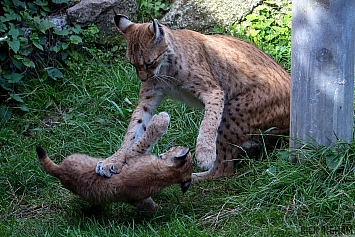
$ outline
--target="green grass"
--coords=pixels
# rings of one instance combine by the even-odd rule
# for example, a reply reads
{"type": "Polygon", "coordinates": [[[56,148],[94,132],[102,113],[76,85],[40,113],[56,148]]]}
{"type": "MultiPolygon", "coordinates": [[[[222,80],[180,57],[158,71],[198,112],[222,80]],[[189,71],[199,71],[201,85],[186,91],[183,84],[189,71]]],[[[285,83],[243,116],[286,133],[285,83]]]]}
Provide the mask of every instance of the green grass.
{"type": "MultiPolygon", "coordinates": [[[[178,186],[172,186],[155,195],[154,200],[162,207],[155,213],[141,212],[126,204],[117,203],[97,208],[92,207],[62,187],[58,180],[44,173],[40,168],[35,151],[35,146],[40,144],[47,150],[51,158],[58,162],[68,155],[74,153],[84,153],[99,157],[106,157],[112,154],[119,146],[129,121],[130,113],[137,103],[139,83],[132,67],[120,61],[113,65],[103,63],[95,58],[69,68],[61,81],[31,79],[26,87],[25,96],[30,112],[21,114],[16,113],[0,130],[0,236],[286,236],[305,236],[316,232],[319,237],[339,230],[348,234],[354,234],[355,228],[348,228],[355,225],[355,166],[354,161],[355,143],[349,144],[339,142],[335,148],[317,147],[306,147],[300,151],[304,158],[301,165],[289,163],[289,153],[285,148],[264,153],[262,158],[253,159],[246,156],[239,157],[237,174],[233,177],[194,183],[185,195],[181,194],[178,186]]],[[[158,110],[167,111],[172,119],[167,133],[154,149],[153,154],[165,151],[170,145],[177,144],[191,147],[194,153],[195,139],[203,113],[172,101],[167,101],[158,110]]]]}

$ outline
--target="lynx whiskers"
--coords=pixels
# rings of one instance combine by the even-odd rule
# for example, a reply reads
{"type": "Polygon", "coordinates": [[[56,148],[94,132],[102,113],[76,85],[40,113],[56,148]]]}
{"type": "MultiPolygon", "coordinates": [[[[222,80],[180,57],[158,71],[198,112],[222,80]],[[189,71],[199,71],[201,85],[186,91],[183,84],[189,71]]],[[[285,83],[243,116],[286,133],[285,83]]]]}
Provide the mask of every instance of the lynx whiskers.
{"type": "MultiPolygon", "coordinates": [[[[132,22],[125,15],[115,15],[114,19],[116,26],[127,42],[126,58],[136,69],[137,74],[142,82],[139,95],[139,102],[132,115],[130,123],[123,141],[123,146],[129,146],[140,136],[141,132],[147,125],[160,103],[167,97],[179,100],[189,105],[204,108],[204,116],[202,120],[196,142],[196,157],[198,166],[207,172],[192,175],[196,179],[200,179],[234,174],[233,160],[238,154],[242,145],[258,138],[259,131],[267,131],[272,127],[271,134],[288,134],[289,127],[290,75],[270,57],[256,47],[249,43],[233,37],[220,35],[205,35],[189,30],[171,30],[155,20],[150,23],[137,24],[132,22]]],[[[112,157],[97,165],[100,176],[110,176],[121,168],[116,158],[112,157]]],[[[272,135],[265,137],[272,139],[272,135]]]]}

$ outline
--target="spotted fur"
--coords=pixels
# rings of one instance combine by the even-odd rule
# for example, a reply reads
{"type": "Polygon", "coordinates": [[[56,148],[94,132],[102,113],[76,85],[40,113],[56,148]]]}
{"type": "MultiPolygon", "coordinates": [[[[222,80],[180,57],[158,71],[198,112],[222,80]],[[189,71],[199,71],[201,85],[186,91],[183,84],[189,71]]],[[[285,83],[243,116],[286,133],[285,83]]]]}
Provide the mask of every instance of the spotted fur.
{"type": "MultiPolygon", "coordinates": [[[[144,129],[158,106],[167,96],[196,107],[204,108],[204,116],[201,123],[196,143],[196,157],[198,165],[207,172],[194,174],[194,178],[215,177],[233,174],[233,160],[237,155],[241,146],[251,147],[253,139],[252,134],[256,134],[274,127],[271,133],[282,134],[288,133],[289,125],[289,103],[290,75],[270,57],[256,47],[249,43],[233,37],[221,35],[205,35],[189,30],[171,30],[160,24],[155,20],[151,23],[136,24],[130,21],[125,15],[115,15],[115,23],[127,42],[127,59],[136,69],[137,74],[142,82],[139,95],[139,102],[133,113],[128,129],[123,142],[123,146],[129,146],[143,133],[144,129]]],[[[103,170],[102,175],[108,175],[121,168],[114,156],[97,165],[103,170]]]]}
{"type": "Polygon", "coordinates": [[[101,204],[115,202],[125,202],[146,210],[155,211],[157,207],[151,196],[168,186],[180,183],[182,191],[186,192],[191,182],[192,166],[192,158],[188,148],[179,146],[174,146],[158,157],[147,153],[153,145],[164,133],[169,123],[169,117],[167,113],[160,113],[159,115],[155,115],[149,124],[146,131],[136,143],[129,149],[119,157],[120,161],[125,163],[119,174],[113,176],[109,179],[95,174],[95,165],[103,159],[94,158],[84,154],[75,154],[68,156],[59,166],[52,162],[42,147],[37,147],[37,152],[41,166],[47,173],[59,179],[63,186],[92,204],[101,204]]]}

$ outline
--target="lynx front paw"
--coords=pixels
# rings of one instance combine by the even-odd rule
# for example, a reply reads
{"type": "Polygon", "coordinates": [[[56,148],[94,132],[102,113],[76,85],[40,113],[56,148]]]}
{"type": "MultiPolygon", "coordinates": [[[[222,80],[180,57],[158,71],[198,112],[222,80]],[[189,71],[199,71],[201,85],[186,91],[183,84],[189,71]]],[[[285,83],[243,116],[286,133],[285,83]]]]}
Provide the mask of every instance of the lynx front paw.
{"type": "Polygon", "coordinates": [[[112,163],[104,164],[103,161],[99,161],[97,164],[95,171],[98,175],[108,178],[109,178],[113,175],[111,174],[119,174],[122,167],[119,167],[119,168],[113,164],[112,163]]]}
{"type": "Polygon", "coordinates": [[[197,146],[196,150],[197,164],[201,169],[206,170],[210,170],[212,167],[216,159],[216,152],[213,146],[211,150],[211,148],[204,147],[198,148],[197,146]]]}

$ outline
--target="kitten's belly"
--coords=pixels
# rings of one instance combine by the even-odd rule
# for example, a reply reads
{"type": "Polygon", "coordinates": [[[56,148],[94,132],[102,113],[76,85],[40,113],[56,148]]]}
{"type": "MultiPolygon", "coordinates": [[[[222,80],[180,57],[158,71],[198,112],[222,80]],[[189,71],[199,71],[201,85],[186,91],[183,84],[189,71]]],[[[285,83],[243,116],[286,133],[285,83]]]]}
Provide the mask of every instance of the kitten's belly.
{"type": "Polygon", "coordinates": [[[185,89],[174,89],[176,90],[171,90],[167,91],[167,96],[170,98],[181,102],[184,103],[189,106],[195,108],[203,109],[204,107],[203,103],[189,91],[185,89]]]}

